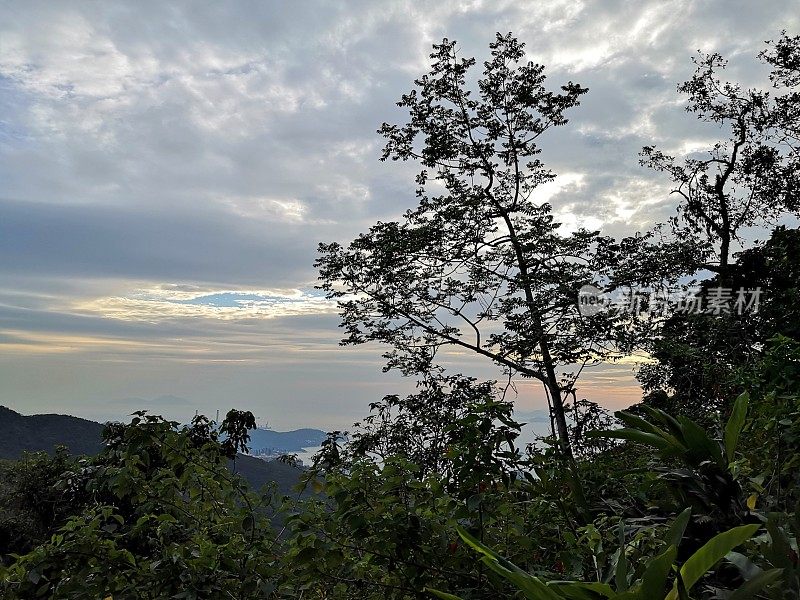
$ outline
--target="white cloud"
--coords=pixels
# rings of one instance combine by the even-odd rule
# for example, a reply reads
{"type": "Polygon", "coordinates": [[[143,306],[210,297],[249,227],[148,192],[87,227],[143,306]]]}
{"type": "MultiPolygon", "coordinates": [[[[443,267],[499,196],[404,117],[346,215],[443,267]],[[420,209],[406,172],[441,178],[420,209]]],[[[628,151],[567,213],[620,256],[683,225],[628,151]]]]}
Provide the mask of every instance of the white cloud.
{"type": "Polygon", "coordinates": [[[75,313],[133,322],[156,322],[186,318],[199,318],[225,321],[247,319],[268,319],[306,315],[335,314],[337,310],[336,302],[325,299],[323,295],[297,290],[220,290],[188,291],[170,286],[159,286],[154,288],[133,290],[124,295],[94,298],[75,303],[69,309],[75,313]]]}
{"type": "Polygon", "coordinates": [[[377,220],[395,218],[415,202],[412,164],[379,164],[378,124],[404,118],[394,104],[426,68],[431,44],[446,36],[459,41],[463,54],[484,59],[495,31],[514,31],[527,45],[530,59],[546,64],[549,86],[575,80],[591,88],[568,125],[543,138],[543,159],[560,177],[535,192],[538,199],[549,202],[568,228],[601,226],[619,236],[663,219],[673,211],[665,180],[638,167],[637,151],[652,142],[669,151],[689,153],[717,135],[684,113],[674,87],[692,73],[690,58],[699,47],[732,56],[731,73],[749,83],[763,76],[753,59],[765,40],[800,24],[793,0],[647,1],[600,0],[533,2],[509,0],[269,3],[198,5],[186,2],[87,3],[34,1],[3,4],[0,13],[0,240],[4,260],[0,264],[0,402],[19,397],[62,398],[175,394],[190,397],[211,388],[223,392],[225,377],[166,365],[242,363],[232,388],[256,402],[266,384],[299,396],[298,406],[315,406],[324,382],[307,383],[309,370],[324,373],[348,394],[365,371],[380,362],[378,349],[339,351],[332,305],[312,292],[314,248],[319,241],[350,239],[377,220]],[[300,352],[307,359],[287,388],[272,364],[289,365],[300,352]],[[37,356],[58,355],[60,362],[19,362],[18,356],[35,351],[37,356]],[[229,307],[197,300],[246,293],[229,307]],[[128,371],[136,361],[146,361],[148,371],[128,371]],[[186,389],[162,389],[172,381],[183,381],[186,389]],[[134,379],[142,389],[126,390],[134,379]],[[102,376],[91,369],[102,362],[102,376]]]}

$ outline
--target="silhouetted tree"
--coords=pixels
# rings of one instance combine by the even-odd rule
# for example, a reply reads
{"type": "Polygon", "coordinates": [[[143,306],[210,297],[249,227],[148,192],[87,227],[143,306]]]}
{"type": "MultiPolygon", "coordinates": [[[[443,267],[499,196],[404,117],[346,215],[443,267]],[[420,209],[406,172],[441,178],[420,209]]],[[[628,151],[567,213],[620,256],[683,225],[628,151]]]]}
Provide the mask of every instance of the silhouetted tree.
{"type": "Polygon", "coordinates": [[[680,239],[706,245],[707,253],[697,252],[694,266],[686,274],[700,275],[704,269],[714,272],[714,276],[702,282],[700,296],[707,296],[712,289],[763,289],[758,314],[675,314],[666,320],[647,348],[656,362],[644,366],[638,374],[650,404],[702,419],[714,411],[724,410],[733,393],[735,367],[755,359],[767,338],[796,329],[791,317],[796,313],[794,292],[800,285],[794,263],[797,232],[778,227],[767,244],[744,249],[738,256],[730,249],[734,240],[747,247],[740,233],[748,226],[773,224],[782,216],[800,210],[800,190],[796,181],[800,170],[800,67],[800,38],[785,35],[770,44],[760,57],[771,69],[772,91],[721,81],[719,75],[727,65],[719,54],[700,55],[695,61],[697,68],[692,78],[677,88],[688,96],[687,110],[730,131],[730,138],[717,142],[704,153],[679,160],[648,146],[643,150],[643,163],[669,174],[681,199],[674,223],[680,239]],[[708,261],[713,249],[718,259],[708,261]]]}
{"type": "Polygon", "coordinates": [[[667,173],[675,185],[673,192],[681,198],[674,224],[686,235],[702,237],[718,259],[713,263],[700,262],[698,266],[724,275],[728,274],[732,242],[739,240],[742,228],[758,224],[773,223],[780,215],[800,209],[800,189],[798,185],[800,114],[798,99],[800,37],[790,38],[785,35],[759,56],[772,67],[771,79],[777,94],[758,88],[745,89],[738,83],[721,81],[719,74],[726,68],[726,62],[718,53],[700,54],[694,61],[697,69],[691,79],[678,86],[678,91],[688,96],[687,111],[693,113],[702,121],[715,124],[731,133],[728,138],[716,142],[708,149],[681,159],[666,154],[650,145],[642,150],[642,164],[667,173]]]}
{"type": "Polygon", "coordinates": [[[418,207],[406,212],[401,222],[378,223],[345,248],[337,243],[321,244],[318,262],[322,289],[340,301],[346,345],[377,341],[390,345],[386,366],[410,375],[431,372],[440,348],[449,346],[483,356],[500,366],[507,374],[540,380],[548,395],[562,452],[571,459],[571,446],[563,406],[575,383],[575,371],[566,377],[557,371],[566,364],[582,366],[603,361],[613,354],[614,317],[611,313],[583,316],[577,302],[580,287],[608,278],[609,257],[617,248],[610,239],[584,229],[569,233],[555,220],[549,204],[535,201],[533,190],[555,177],[539,159],[539,137],[549,130],[567,123],[566,112],[576,106],[587,89],[569,81],[556,93],[545,88],[544,66],[524,61],[523,45],[510,35],[497,35],[475,92],[469,88],[469,73],[476,60],[458,57],[455,42],[445,40],[434,47],[432,68],[398,104],[409,111],[409,120],[403,125],[384,124],[379,131],[387,140],[382,159],[419,162],[424,169],[417,175],[418,207]]]}

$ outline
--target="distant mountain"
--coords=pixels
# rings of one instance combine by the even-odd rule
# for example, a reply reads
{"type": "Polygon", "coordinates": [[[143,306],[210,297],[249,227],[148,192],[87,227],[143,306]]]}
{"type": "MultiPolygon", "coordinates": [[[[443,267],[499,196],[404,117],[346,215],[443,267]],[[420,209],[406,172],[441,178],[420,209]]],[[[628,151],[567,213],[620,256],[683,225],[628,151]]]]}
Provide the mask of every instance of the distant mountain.
{"type": "Polygon", "coordinates": [[[321,445],[327,436],[326,432],[316,429],[302,429],[286,432],[281,432],[265,429],[250,430],[250,449],[253,454],[258,454],[261,450],[270,453],[293,453],[321,445]]]}
{"type": "Polygon", "coordinates": [[[514,419],[520,422],[527,423],[549,423],[550,419],[549,411],[545,410],[536,409],[534,410],[515,410],[513,414],[514,419]]]}
{"type": "MultiPolygon", "coordinates": [[[[55,447],[61,445],[68,447],[72,454],[97,454],[102,448],[101,435],[104,425],[96,422],[67,415],[47,414],[24,416],[6,407],[0,406],[0,459],[17,460],[25,452],[45,451],[52,454],[55,447]]],[[[266,461],[240,454],[232,467],[246,479],[255,490],[270,482],[275,482],[282,493],[289,494],[298,480],[300,473],[296,467],[277,461],[266,461]]],[[[280,445],[288,449],[282,452],[294,452],[290,448],[299,449],[319,444],[307,443],[317,439],[318,430],[305,429],[292,432],[275,432],[264,430],[255,430],[270,434],[265,440],[280,440],[280,445]]]]}
{"type": "Polygon", "coordinates": [[[46,414],[24,416],[8,408],[0,406],[0,458],[9,459],[18,459],[24,451],[44,451],[52,453],[55,446],[62,445],[68,447],[72,454],[96,454],[102,449],[101,434],[104,426],[99,423],[68,415],[46,414]]]}

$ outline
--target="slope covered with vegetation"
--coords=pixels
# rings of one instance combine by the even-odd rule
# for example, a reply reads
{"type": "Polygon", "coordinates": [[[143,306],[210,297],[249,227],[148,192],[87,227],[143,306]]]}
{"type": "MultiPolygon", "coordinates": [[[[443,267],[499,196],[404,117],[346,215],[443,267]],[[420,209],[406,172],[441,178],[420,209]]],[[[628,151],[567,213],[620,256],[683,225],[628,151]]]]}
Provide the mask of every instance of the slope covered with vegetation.
{"type": "Polygon", "coordinates": [[[102,444],[101,434],[104,427],[99,423],[67,415],[47,414],[25,416],[0,405],[0,459],[17,459],[25,452],[34,452],[41,451],[53,453],[58,446],[64,446],[74,454],[94,454],[100,451],[102,444]]]}

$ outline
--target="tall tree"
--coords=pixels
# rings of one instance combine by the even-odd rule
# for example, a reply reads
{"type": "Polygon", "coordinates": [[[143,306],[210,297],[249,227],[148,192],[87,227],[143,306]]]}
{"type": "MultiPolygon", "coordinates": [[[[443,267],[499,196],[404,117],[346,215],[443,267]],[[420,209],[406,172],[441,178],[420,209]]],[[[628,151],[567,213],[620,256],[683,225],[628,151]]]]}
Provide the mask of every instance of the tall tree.
{"type": "Polygon", "coordinates": [[[611,240],[586,230],[569,233],[554,218],[550,204],[535,201],[534,190],[555,177],[540,160],[539,138],[549,130],[567,123],[566,114],[587,90],[571,81],[555,92],[545,88],[544,66],[524,61],[523,45],[510,34],[498,35],[490,47],[491,55],[474,90],[468,84],[475,59],[458,57],[456,42],[446,40],[434,46],[431,72],[415,81],[416,87],[397,104],[408,110],[409,120],[403,125],[384,124],[379,131],[387,140],[382,159],[418,162],[423,168],[416,177],[418,206],[406,212],[401,222],[378,223],[346,247],[336,243],[320,244],[320,287],[340,302],[345,345],[376,341],[388,344],[386,369],[396,368],[409,375],[432,372],[439,350],[447,345],[482,356],[501,367],[507,375],[540,380],[549,399],[561,450],[571,460],[572,455],[564,407],[581,366],[605,360],[614,352],[609,343],[614,333],[612,314],[582,315],[577,303],[579,288],[606,278],[608,259],[615,247],[611,240]],[[569,375],[558,372],[565,365],[579,365],[569,375]]]}
{"type": "Polygon", "coordinates": [[[717,125],[730,136],[716,142],[707,150],[679,158],[664,153],[652,145],[642,150],[642,164],[668,174],[674,185],[673,192],[681,198],[675,223],[686,234],[703,237],[716,255],[716,261],[698,265],[724,276],[729,272],[733,241],[740,241],[740,232],[748,226],[773,223],[782,213],[797,211],[800,206],[800,189],[796,180],[800,157],[800,116],[797,87],[800,82],[800,37],[791,38],[785,34],[759,57],[772,67],[771,79],[775,92],[757,88],[746,89],[739,83],[724,81],[719,77],[728,64],[718,53],[700,54],[694,61],[697,68],[691,79],[678,86],[678,91],[687,95],[686,110],[702,121],[717,125]]]}
{"type": "Polygon", "coordinates": [[[699,251],[686,273],[701,275],[703,270],[712,271],[714,275],[701,283],[701,296],[709,298],[716,289],[732,288],[735,302],[737,289],[763,289],[759,314],[736,314],[732,307],[717,314],[673,313],[647,347],[655,362],[642,367],[638,377],[648,395],[644,401],[702,419],[718,410],[725,411],[732,394],[737,366],[755,359],[771,336],[797,330],[790,317],[795,311],[791,292],[799,286],[793,262],[797,231],[778,228],[763,246],[747,242],[741,234],[747,226],[773,224],[784,215],[799,212],[800,192],[797,182],[800,163],[800,38],[783,35],[758,56],[770,69],[771,87],[744,89],[742,85],[719,79],[727,64],[718,54],[699,55],[693,77],[677,88],[688,95],[687,110],[731,133],[728,139],[718,141],[709,149],[680,160],[647,146],[643,152],[643,164],[668,173],[681,200],[673,224],[684,233],[679,239],[698,242],[715,251],[718,259],[707,263],[708,254],[699,251]],[[737,254],[732,249],[732,243],[738,241],[742,251],[737,254]]]}

